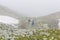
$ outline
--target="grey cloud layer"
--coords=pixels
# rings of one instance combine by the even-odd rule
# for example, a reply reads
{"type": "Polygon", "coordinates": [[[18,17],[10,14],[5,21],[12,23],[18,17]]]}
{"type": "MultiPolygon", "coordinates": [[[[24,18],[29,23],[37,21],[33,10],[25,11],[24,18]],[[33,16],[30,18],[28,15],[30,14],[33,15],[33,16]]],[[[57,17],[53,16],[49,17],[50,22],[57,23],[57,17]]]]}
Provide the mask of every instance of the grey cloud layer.
{"type": "Polygon", "coordinates": [[[42,16],[47,15],[54,12],[60,11],[60,0],[0,0],[0,4],[5,6],[20,13],[21,14],[32,17],[38,16],[42,16]]]}

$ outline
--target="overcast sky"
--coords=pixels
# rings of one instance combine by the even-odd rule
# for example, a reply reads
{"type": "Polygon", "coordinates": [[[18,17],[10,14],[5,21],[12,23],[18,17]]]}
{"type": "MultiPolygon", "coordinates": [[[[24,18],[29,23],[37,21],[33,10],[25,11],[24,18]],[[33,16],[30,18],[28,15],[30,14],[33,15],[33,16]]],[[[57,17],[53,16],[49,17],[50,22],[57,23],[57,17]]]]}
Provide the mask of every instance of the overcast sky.
{"type": "Polygon", "coordinates": [[[3,5],[15,11],[20,13],[21,14],[32,17],[41,16],[47,15],[52,13],[60,11],[60,0],[0,0],[0,5],[3,5]]]}

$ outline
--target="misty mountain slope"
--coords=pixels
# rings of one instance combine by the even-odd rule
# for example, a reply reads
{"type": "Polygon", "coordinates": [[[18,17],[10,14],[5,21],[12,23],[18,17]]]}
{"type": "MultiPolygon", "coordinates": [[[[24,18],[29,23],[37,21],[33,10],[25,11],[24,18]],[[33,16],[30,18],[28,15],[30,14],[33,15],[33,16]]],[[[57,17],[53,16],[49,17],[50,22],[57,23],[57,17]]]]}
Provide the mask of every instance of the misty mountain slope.
{"type": "Polygon", "coordinates": [[[1,5],[0,6],[0,15],[3,15],[10,16],[15,18],[19,18],[18,19],[24,15],[21,15],[18,13],[12,10],[11,10],[8,8],[1,5]]]}
{"type": "MultiPolygon", "coordinates": [[[[9,22],[15,22],[16,23],[16,21],[14,21],[15,18],[17,20],[20,19],[22,17],[22,15],[21,16],[19,14],[5,7],[0,5],[0,25],[2,25],[3,26],[3,28],[6,26],[3,26],[3,25],[6,25],[7,26],[8,25],[8,28],[9,26],[11,27],[12,26],[15,27],[15,25],[17,25],[17,24],[13,24],[9,22]],[[9,20],[8,20],[9,19],[9,20]],[[13,21],[12,20],[13,20],[13,21]],[[7,24],[7,25],[6,24],[7,24]],[[11,26],[10,25],[11,25],[11,26]]],[[[6,28],[7,28],[7,27],[6,28]]]]}
{"type": "Polygon", "coordinates": [[[41,22],[46,22],[44,23],[48,22],[50,23],[51,22],[57,22],[57,19],[60,19],[60,12],[54,12],[56,13],[52,13],[48,15],[39,17],[35,20],[37,20],[37,19],[41,22]]]}
{"type": "Polygon", "coordinates": [[[60,12],[54,12],[56,13],[52,13],[52,14],[41,17],[39,18],[44,19],[60,19],[60,12]]]}
{"type": "MultiPolygon", "coordinates": [[[[60,12],[56,12],[45,16],[38,17],[36,20],[37,23],[44,24],[48,24],[49,29],[50,28],[54,28],[52,29],[56,28],[55,29],[59,28],[58,25],[59,21],[56,19],[60,19],[60,12]]],[[[44,28],[44,27],[43,26],[43,28],[44,28]]]]}

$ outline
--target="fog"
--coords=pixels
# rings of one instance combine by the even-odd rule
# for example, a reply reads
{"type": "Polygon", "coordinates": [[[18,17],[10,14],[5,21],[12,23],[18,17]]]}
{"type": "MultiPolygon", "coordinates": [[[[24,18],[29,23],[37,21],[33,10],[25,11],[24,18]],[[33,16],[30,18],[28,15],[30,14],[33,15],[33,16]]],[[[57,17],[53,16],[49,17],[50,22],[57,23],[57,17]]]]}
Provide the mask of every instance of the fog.
{"type": "Polygon", "coordinates": [[[0,0],[0,5],[2,5],[9,8],[10,9],[15,11],[19,13],[20,13],[20,16],[22,14],[23,15],[31,17],[36,17],[43,16],[56,12],[60,11],[60,0],[0,0]]]}

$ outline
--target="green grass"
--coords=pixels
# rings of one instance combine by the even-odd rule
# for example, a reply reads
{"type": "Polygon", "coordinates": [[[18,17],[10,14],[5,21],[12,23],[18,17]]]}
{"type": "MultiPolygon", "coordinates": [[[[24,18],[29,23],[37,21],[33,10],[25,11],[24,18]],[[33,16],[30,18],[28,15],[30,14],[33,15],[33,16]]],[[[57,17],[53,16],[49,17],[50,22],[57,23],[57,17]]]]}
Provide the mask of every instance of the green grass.
{"type": "Polygon", "coordinates": [[[60,30],[36,30],[36,32],[33,32],[33,35],[30,35],[28,38],[27,36],[24,37],[23,36],[18,36],[18,38],[15,38],[15,40],[43,40],[46,39],[46,40],[60,40],[60,30]],[[46,34],[47,32],[48,34],[46,34]],[[42,34],[42,33],[44,33],[42,34]],[[48,34],[50,34],[48,35],[48,34]]]}
{"type": "Polygon", "coordinates": [[[0,36],[0,40],[2,39],[2,36],[0,36]]]}
{"type": "MultiPolygon", "coordinates": [[[[60,40],[60,30],[36,30],[36,32],[33,31],[33,35],[25,34],[24,38],[22,35],[16,35],[17,38],[14,38],[14,40],[60,40]],[[27,36],[28,35],[30,36],[27,36]]],[[[0,36],[0,40],[2,39],[2,36],[0,36]]]]}

